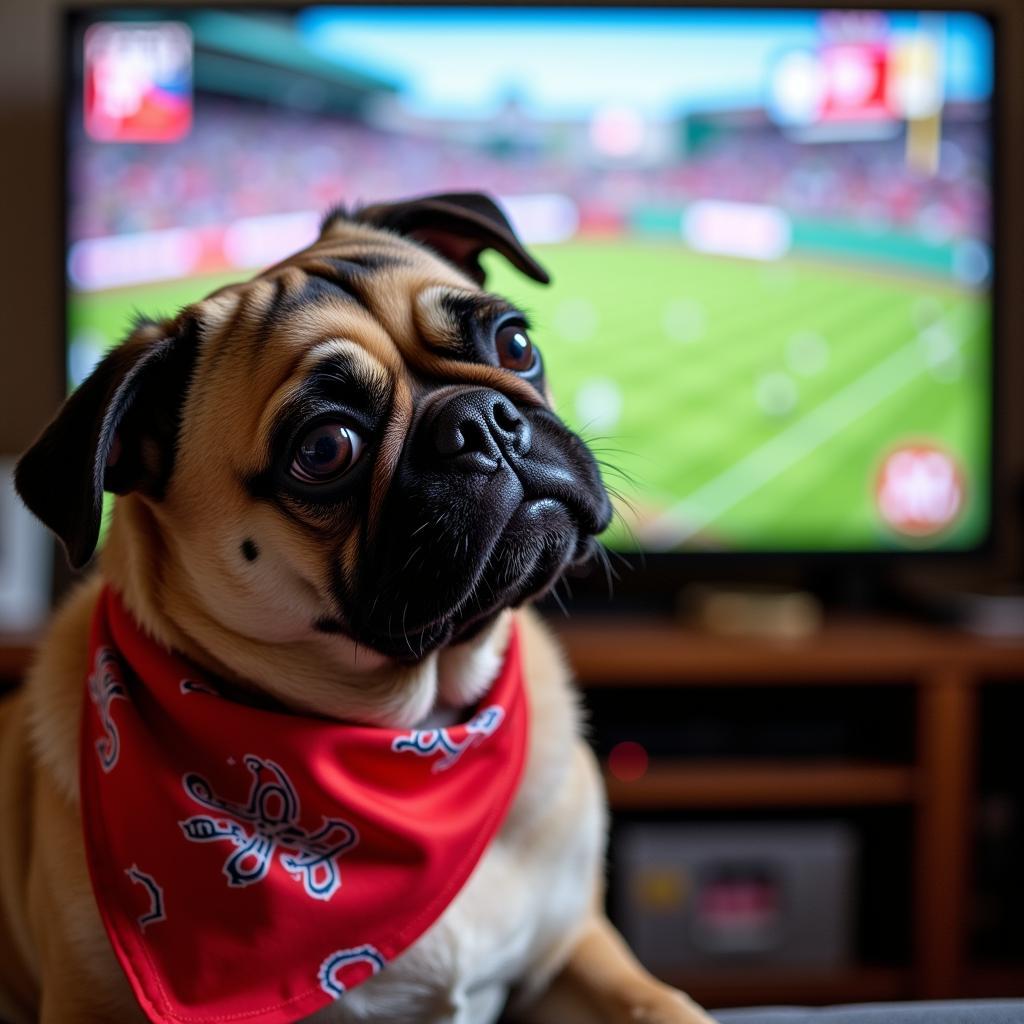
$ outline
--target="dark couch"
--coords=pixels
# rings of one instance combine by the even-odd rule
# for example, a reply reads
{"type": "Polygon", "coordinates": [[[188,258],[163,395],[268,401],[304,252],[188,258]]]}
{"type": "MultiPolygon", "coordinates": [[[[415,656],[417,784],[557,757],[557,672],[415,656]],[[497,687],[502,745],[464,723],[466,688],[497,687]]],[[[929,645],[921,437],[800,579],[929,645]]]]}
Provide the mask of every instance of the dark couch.
{"type": "Polygon", "coordinates": [[[714,1011],[713,1016],[722,1024],[1024,1024],[1024,1000],[883,1004],[869,1004],[857,1006],[841,1006],[819,1009],[777,1008],[743,1009],[714,1011]]]}

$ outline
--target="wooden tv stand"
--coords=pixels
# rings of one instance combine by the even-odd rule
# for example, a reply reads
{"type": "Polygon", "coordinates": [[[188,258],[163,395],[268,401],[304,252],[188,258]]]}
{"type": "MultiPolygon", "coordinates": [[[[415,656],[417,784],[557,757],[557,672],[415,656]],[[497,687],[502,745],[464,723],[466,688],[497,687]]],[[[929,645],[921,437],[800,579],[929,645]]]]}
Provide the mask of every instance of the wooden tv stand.
{"type": "Polygon", "coordinates": [[[991,640],[951,630],[880,619],[835,621],[814,635],[794,641],[710,636],[686,629],[669,620],[610,618],[554,620],[582,688],[633,685],[649,687],[764,687],[837,686],[912,687],[915,701],[914,753],[907,763],[815,760],[653,760],[644,777],[627,783],[605,773],[613,809],[696,811],[904,806],[913,820],[912,958],[909,966],[857,968],[829,974],[742,972],[674,978],[710,1006],[769,1001],[818,1003],[897,998],[943,998],[974,995],[1024,995],[1024,963],[1019,970],[986,970],[970,965],[967,946],[970,906],[980,688],[985,685],[1024,685],[1024,640],[991,640]]]}

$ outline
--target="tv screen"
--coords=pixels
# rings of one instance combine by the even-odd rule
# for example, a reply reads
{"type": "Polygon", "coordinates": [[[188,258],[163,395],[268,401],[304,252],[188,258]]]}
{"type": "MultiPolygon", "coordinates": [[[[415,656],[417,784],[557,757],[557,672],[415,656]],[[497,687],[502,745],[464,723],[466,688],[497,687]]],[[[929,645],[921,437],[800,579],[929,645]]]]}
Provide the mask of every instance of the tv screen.
{"type": "Polygon", "coordinates": [[[493,194],[554,279],[549,289],[524,280],[496,256],[487,263],[489,286],[524,306],[545,359],[558,410],[604,459],[621,513],[605,539],[620,551],[836,552],[967,551],[985,543],[991,527],[993,304],[993,31],[987,19],[966,11],[852,12],[790,9],[318,7],[304,9],[106,8],[71,15],[67,37],[67,367],[71,387],[126,333],[135,311],[164,315],[313,241],[325,209],[439,191],[478,190],[493,194]]]}

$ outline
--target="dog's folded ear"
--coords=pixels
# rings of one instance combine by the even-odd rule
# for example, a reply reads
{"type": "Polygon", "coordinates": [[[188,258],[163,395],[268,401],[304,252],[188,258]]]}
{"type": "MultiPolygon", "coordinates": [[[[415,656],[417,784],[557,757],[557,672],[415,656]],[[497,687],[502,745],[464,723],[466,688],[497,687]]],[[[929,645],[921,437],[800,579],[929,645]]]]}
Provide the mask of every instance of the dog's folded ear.
{"type": "Polygon", "coordinates": [[[543,284],[550,284],[550,276],[528,252],[500,207],[491,198],[479,193],[451,193],[426,196],[401,202],[376,204],[361,209],[354,216],[354,220],[392,230],[425,244],[457,266],[479,284],[484,284],[485,274],[479,262],[480,253],[488,248],[497,251],[524,274],[543,284]]]}
{"type": "Polygon", "coordinates": [[[122,494],[137,490],[155,498],[161,497],[172,469],[182,401],[193,369],[198,341],[198,325],[193,315],[187,314],[163,324],[142,321],[127,341],[110,351],[66,401],[50,424],[18,462],[15,472],[15,486],[23,501],[64,543],[72,567],[80,568],[91,558],[97,543],[101,521],[104,490],[122,494]]]}

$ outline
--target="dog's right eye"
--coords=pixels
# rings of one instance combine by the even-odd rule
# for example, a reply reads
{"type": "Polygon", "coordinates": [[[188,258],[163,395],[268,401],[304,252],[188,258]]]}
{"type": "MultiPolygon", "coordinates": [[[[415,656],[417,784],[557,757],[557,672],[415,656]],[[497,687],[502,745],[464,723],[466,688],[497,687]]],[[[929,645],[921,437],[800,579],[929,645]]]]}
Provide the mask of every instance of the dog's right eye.
{"type": "Polygon", "coordinates": [[[364,448],[364,440],[349,425],[338,422],[321,422],[302,437],[295,450],[289,471],[294,478],[304,483],[322,483],[337,479],[349,470],[358,460],[364,448]]]}

